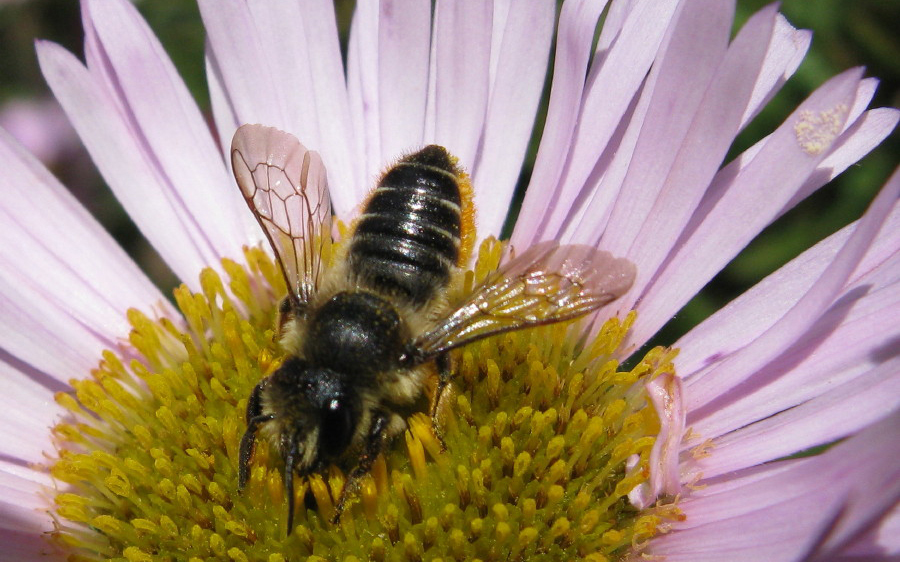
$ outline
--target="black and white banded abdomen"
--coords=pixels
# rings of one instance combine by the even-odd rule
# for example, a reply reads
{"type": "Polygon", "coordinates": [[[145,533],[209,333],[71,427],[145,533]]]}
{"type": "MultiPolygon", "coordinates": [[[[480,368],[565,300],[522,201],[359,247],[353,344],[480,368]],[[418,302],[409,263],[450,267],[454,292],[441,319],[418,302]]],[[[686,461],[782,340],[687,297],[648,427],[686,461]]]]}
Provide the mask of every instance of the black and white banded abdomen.
{"type": "Polygon", "coordinates": [[[384,175],[373,192],[359,219],[351,241],[348,258],[351,270],[360,283],[381,292],[390,292],[414,305],[424,305],[449,283],[452,271],[459,259],[461,228],[461,198],[459,182],[460,171],[444,147],[432,145],[403,158],[384,175]]]}

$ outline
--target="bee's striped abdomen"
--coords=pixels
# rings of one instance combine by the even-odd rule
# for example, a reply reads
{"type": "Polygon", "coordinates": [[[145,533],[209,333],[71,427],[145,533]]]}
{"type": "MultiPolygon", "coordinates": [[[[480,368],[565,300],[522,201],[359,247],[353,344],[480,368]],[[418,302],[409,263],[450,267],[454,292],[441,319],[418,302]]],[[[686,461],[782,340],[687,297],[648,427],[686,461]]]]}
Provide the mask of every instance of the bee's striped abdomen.
{"type": "Polygon", "coordinates": [[[352,271],[362,283],[380,291],[392,292],[416,305],[424,304],[449,283],[451,272],[459,260],[461,228],[461,199],[458,169],[444,147],[432,145],[402,159],[384,175],[372,194],[357,224],[349,250],[349,261],[352,271]]]}

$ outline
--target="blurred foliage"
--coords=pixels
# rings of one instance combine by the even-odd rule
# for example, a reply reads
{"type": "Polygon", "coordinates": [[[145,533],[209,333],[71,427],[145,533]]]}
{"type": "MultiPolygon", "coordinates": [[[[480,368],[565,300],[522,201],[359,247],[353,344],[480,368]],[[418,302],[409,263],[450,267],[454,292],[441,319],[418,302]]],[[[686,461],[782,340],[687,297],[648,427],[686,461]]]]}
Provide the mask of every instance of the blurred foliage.
{"type": "MultiPolygon", "coordinates": [[[[879,77],[882,83],[871,107],[900,106],[900,59],[896,55],[900,50],[900,2],[876,0],[784,0],[781,10],[794,26],[814,30],[813,46],[797,73],[736,142],[732,156],[774,129],[807,95],[833,75],[854,66],[867,65],[866,75],[879,77]]],[[[668,325],[658,340],[671,343],[676,337],[803,250],[858,217],[897,164],[900,142],[895,134],[862,161],[768,228],[668,325]]],[[[47,38],[82,56],[80,10],[76,0],[22,0],[0,5],[0,102],[16,97],[48,96],[34,53],[33,38],[47,38]]],[[[142,0],[135,2],[159,37],[202,108],[208,107],[203,58],[204,38],[197,5],[181,0],[142,0]]],[[[91,184],[72,190],[147,270],[153,279],[168,292],[175,281],[163,263],[142,238],[98,177],[91,184]]],[[[763,0],[739,0],[737,28],[754,12],[769,3],[763,0]]],[[[346,38],[353,1],[336,0],[339,25],[346,38]]],[[[66,169],[52,170],[66,183],[66,169]]],[[[526,164],[521,183],[525,184],[531,168],[526,164]]]]}

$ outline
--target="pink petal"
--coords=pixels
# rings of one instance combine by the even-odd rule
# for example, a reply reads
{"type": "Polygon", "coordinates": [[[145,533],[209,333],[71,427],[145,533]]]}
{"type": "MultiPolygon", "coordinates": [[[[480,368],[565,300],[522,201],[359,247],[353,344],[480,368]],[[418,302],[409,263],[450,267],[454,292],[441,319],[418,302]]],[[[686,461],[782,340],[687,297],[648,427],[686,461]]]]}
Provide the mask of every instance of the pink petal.
{"type": "MultiPolygon", "coordinates": [[[[645,201],[643,208],[650,204],[656,191],[646,184],[651,180],[644,177],[644,169],[660,170],[656,160],[660,154],[675,154],[675,150],[653,146],[648,155],[648,162],[634,162],[634,152],[639,136],[643,137],[650,102],[657,103],[651,94],[658,88],[666,96],[669,89],[656,87],[657,76],[664,65],[651,72],[644,92],[635,109],[627,130],[613,143],[616,147],[608,162],[601,158],[588,180],[585,189],[589,194],[584,202],[579,202],[561,236],[563,240],[597,244],[602,234],[607,233],[602,244],[607,248],[613,243],[611,237],[618,238],[625,247],[634,241],[607,225],[611,211],[624,219],[629,231],[639,228],[639,220],[634,220],[634,209],[642,207],[634,202],[645,201]],[[620,194],[627,173],[633,187],[628,195],[620,194]],[[616,209],[611,207],[617,200],[616,209]]],[[[756,47],[762,47],[769,35],[768,48],[760,66],[744,74],[731,75],[731,81],[744,82],[755,76],[756,80],[739,127],[745,126],[748,115],[757,111],[761,99],[771,95],[795,69],[808,45],[808,33],[795,31],[777,13],[775,22],[771,21],[772,9],[766,9],[754,16],[741,30],[738,41],[729,48],[729,57],[746,59],[747,44],[759,41],[756,47]]],[[[728,99],[733,93],[724,89],[732,61],[725,61],[718,70],[720,77],[713,79],[711,89],[705,96],[713,99],[700,103],[701,115],[715,115],[715,94],[725,92],[724,104],[727,109],[734,109],[739,99],[728,99]]],[[[664,102],[662,116],[649,122],[668,121],[670,112],[664,102]]],[[[694,76],[692,72],[674,72],[674,81],[684,80],[684,76],[694,76]]],[[[688,38],[693,39],[693,25],[686,25],[688,38]]],[[[657,207],[665,208],[668,215],[671,211],[666,204],[657,203],[657,207]]],[[[681,199],[676,198],[680,208],[688,208],[681,199]]],[[[741,64],[755,66],[750,59],[741,64]]],[[[673,165],[671,169],[678,171],[682,165],[673,165]]],[[[688,147],[692,141],[685,140],[681,143],[688,147]]],[[[745,83],[739,89],[745,89],[751,84],[745,83]]],[[[731,143],[731,137],[727,139],[719,142],[731,143]]],[[[663,136],[661,142],[667,141],[669,137],[663,136]]],[[[685,169],[697,169],[696,164],[685,169]]],[[[678,55],[678,50],[668,58],[678,55]]]]}
{"type": "Polygon", "coordinates": [[[56,404],[53,398],[54,392],[66,390],[69,388],[36,372],[26,374],[4,362],[0,362],[0,377],[4,382],[4,392],[0,394],[0,409],[4,414],[4,437],[0,442],[0,458],[7,459],[25,466],[46,462],[46,455],[53,452],[54,448],[50,428],[65,413],[64,409],[56,404]]]}
{"type": "MultiPolygon", "coordinates": [[[[696,461],[697,469],[706,479],[785,457],[810,448],[830,443],[848,436],[873,423],[897,406],[897,398],[900,394],[900,359],[894,359],[878,366],[842,385],[834,384],[830,390],[815,398],[714,440],[712,456],[696,461]]],[[[744,420],[758,419],[759,412],[745,413],[732,408],[724,414],[742,415],[744,420]]],[[[697,424],[692,429],[705,438],[716,431],[697,424]]],[[[765,402],[765,397],[759,392],[758,401],[765,402]]]]}
{"type": "MultiPolygon", "coordinates": [[[[681,350],[677,360],[680,375],[688,379],[696,372],[724,358],[745,345],[771,325],[806,292],[829,264],[855,228],[855,224],[846,227],[808,250],[775,272],[697,326],[674,345],[681,350]]],[[[879,265],[896,251],[900,236],[892,233],[900,233],[900,205],[895,205],[882,230],[855,273],[852,281],[857,282],[861,271],[868,271],[879,265]]]]}
{"type": "Polygon", "coordinates": [[[741,120],[741,130],[762,110],[793,74],[803,60],[811,43],[812,33],[807,30],[797,30],[779,13],[776,17],[776,25],[767,54],[745,114],[741,120]]]}
{"type": "MultiPolygon", "coordinates": [[[[553,238],[562,227],[587,178],[605,149],[645,79],[665,34],[669,28],[677,3],[638,0],[623,22],[621,31],[610,49],[597,55],[589,74],[586,91],[582,94],[584,72],[577,69],[581,59],[573,59],[572,67],[563,53],[557,56],[555,72],[567,71],[554,76],[547,122],[529,188],[524,201],[512,242],[516,246],[526,247],[539,239],[553,238]]],[[[594,4],[585,15],[571,14],[577,20],[583,18],[582,25],[593,28],[590,18],[603,8],[594,4]]],[[[558,45],[564,45],[569,38],[561,27],[558,45]]],[[[581,47],[573,46],[576,53],[583,52],[581,47]]],[[[593,32],[589,30],[588,41],[592,40],[593,32]]]]}
{"type": "Polygon", "coordinates": [[[386,0],[379,5],[377,53],[378,57],[378,95],[380,126],[381,167],[388,164],[403,154],[423,145],[429,72],[429,58],[431,46],[431,2],[424,0],[404,1],[386,0]]]}
{"type": "Polygon", "coordinates": [[[124,314],[131,307],[139,307],[149,314],[176,315],[158,291],[101,227],[43,167],[4,133],[0,132],[0,158],[5,164],[5,172],[0,178],[0,187],[7,195],[0,206],[0,216],[5,227],[0,233],[0,300],[4,314],[0,316],[0,327],[5,351],[17,360],[60,381],[85,374],[95,366],[103,349],[116,347],[130,330],[124,314]],[[27,196],[11,196],[20,193],[27,190],[27,196]]]}
{"type": "Polygon", "coordinates": [[[291,133],[322,154],[329,169],[329,180],[342,209],[350,210],[355,201],[348,197],[354,184],[361,180],[352,164],[353,153],[348,148],[352,143],[352,130],[333,4],[322,0],[304,3],[238,2],[200,2],[200,8],[209,37],[208,57],[218,86],[226,95],[216,97],[228,103],[230,111],[216,110],[225,117],[219,124],[222,137],[229,142],[236,124],[255,123],[273,126],[291,133]]]}
{"type": "Polygon", "coordinates": [[[741,350],[719,363],[703,377],[703,384],[697,384],[701,377],[692,377],[690,383],[689,404],[695,421],[704,417],[713,411],[700,413],[698,409],[712,402],[740,383],[745,385],[747,379],[786,350],[816,323],[824,311],[833,303],[851,274],[859,263],[893,206],[900,191],[900,170],[898,170],[871,205],[869,210],[859,222],[853,234],[812,288],[789,309],[782,319],[741,350]]]}
{"type": "Polygon", "coordinates": [[[86,18],[86,50],[92,70],[88,71],[71,55],[53,44],[38,43],[38,55],[47,79],[102,173],[127,211],[170,266],[191,287],[197,288],[197,275],[202,266],[217,264],[222,255],[238,256],[242,245],[260,237],[235,190],[225,187],[232,184],[203,120],[163,51],[129,3],[116,0],[93,10],[85,3],[85,16],[97,15],[98,33],[94,33],[90,18],[86,18]],[[106,48],[118,54],[106,59],[106,48]]]}
{"type": "Polygon", "coordinates": [[[163,256],[170,268],[191,287],[198,288],[196,279],[200,264],[213,259],[205,243],[194,240],[200,236],[194,225],[184,222],[175,209],[170,186],[159,170],[147,161],[128,128],[121,120],[113,102],[98,86],[85,68],[69,53],[56,44],[39,42],[37,46],[38,57],[46,80],[65,109],[97,166],[125,209],[142,230],[144,235],[163,256]],[[154,221],[160,225],[166,228],[154,227],[154,221]]]}
{"type": "Polygon", "coordinates": [[[751,472],[748,476],[731,476],[719,482],[713,480],[679,504],[686,516],[683,522],[675,524],[674,532],[653,540],[651,554],[666,556],[668,560],[708,560],[716,549],[725,559],[750,560],[754,559],[783,560],[828,559],[841,551],[867,530],[879,525],[888,513],[894,512],[900,495],[900,474],[893,450],[900,426],[900,414],[895,413],[817,457],[771,464],[751,472]]]}
{"type": "MultiPolygon", "coordinates": [[[[715,412],[696,424],[695,430],[710,438],[741,426],[748,420],[765,419],[822,395],[831,395],[835,388],[846,388],[840,392],[850,395],[856,393],[855,386],[873,386],[876,382],[862,383],[863,379],[871,378],[871,371],[881,369],[891,345],[900,339],[900,329],[893,320],[900,314],[900,285],[895,278],[890,286],[879,288],[868,282],[856,285],[844,292],[842,296],[800,340],[779,356],[775,363],[731,393],[730,401],[715,412]]],[[[839,438],[852,431],[858,422],[835,423],[822,429],[834,432],[823,434],[810,430],[796,436],[801,442],[791,445],[789,436],[779,437],[779,447],[796,447],[785,454],[839,438]]],[[[867,412],[858,413],[859,423],[884,407],[883,397],[872,396],[867,412]]],[[[888,267],[897,270],[898,261],[896,256],[888,267]]],[[[844,411],[852,411],[849,397],[844,411]]],[[[796,409],[785,415],[795,415],[796,409]]],[[[764,429],[765,424],[754,427],[764,429]]],[[[823,421],[829,418],[820,416],[823,421]]]]}
{"type": "Polygon", "coordinates": [[[281,68],[269,57],[265,42],[266,29],[258,30],[248,2],[226,1],[209,2],[204,0],[198,3],[208,40],[207,59],[212,82],[214,76],[229,110],[235,117],[233,129],[230,123],[217,122],[223,147],[222,152],[227,153],[234,130],[243,123],[259,123],[289,131],[294,126],[300,125],[299,120],[290,112],[286,98],[288,94],[303,95],[305,91],[296,91],[280,85],[292,80],[287,69],[281,68]]]}
{"type": "Polygon", "coordinates": [[[871,525],[869,529],[865,530],[856,538],[851,541],[843,550],[843,554],[852,560],[865,559],[875,559],[885,553],[900,553],[900,504],[898,504],[875,525],[871,525]]]}
{"type": "Polygon", "coordinates": [[[585,85],[584,79],[590,58],[590,48],[598,18],[606,5],[605,1],[571,1],[563,3],[559,18],[553,80],[544,130],[531,181],[512,238],[513,245],[525,247],[537,241],[540,223],[547,212],[547,202],[552,200],[554,188],[561,176],[579,115],[581,100],[585,85]]]}
{"type": "Polygon", "coordinates": [[[59,104],[50,97],[33,99],[22,98],[4,101],[0,107],[0,128],[4,129],[30,152],[46,163],[51,163],[81,145],[74,130],[67,120],[59,104]]]}
{"type": "Polygon", "coordinates": [[[699,13],[697,24],[679,22],[679,27],[690,31],[684,39],[686,52],[679,58],[669,60],[679,54],[679,33],[675,35],[663,61],[666,67],[655,86],[656,93],[645,122],[661,124],[645,129],[649,133],[640,139],[622,189],[625,205],[618,204],[610,219],[608,235],[603,236],[602,245],[620,254],[626,255],[639,266],[638,288],[648,283],[675,243],[716,172],[738,129],[741,117],[750,99],[756,80],[752,78],[760,72],[777,18],[774,5],[755,14],[741,30],[726,52],[720,54],[715,46],[726,43],[732,13],[723,13],[708,32],[713,37],[697,36],[693,32],[703,20],[705,9],[699,13]],[[685,74],[693,77],[688,84],[679,85],[685,74]],[[658,195],[647,186],[659,186],[658,195]],[[669,67],[677,71],[673,76],[667,72],[669,67]],[[673,114],[671,107],[683,108],[673,114]],[[645,206],[635,206],[643,199],[645,206]],[[671,153],[671,161],[664,156],[671,153]]]}
{"type": "MultiPolygon", "coordinates": [[[[239,197],[231,190],[221,154],[216,148],[208,127],[189,92],[156,38],[131,3],[124,0],[107,1],[87,0],[88,11],[99,48],[96,54],[86,51],[87,63],[95,79],[110,92],[116,92],[118,102],[131,121],[133,140],[154,163],[174,188],[175,209],[184,220],[195,223],[199,239],[211,249],[213,259],[206,260],[202,265],[214,264],[223,256],[240,257],[240,249],[249,239],[242,235],[251,230],[235,226],[250,226],[239,197]]],[[[161,217],[155,216],[151,222],[158,224],[161,217]]]]}
{"type": "MultiPolygon", "coordinates": [[[[731,176],[730,185],[718,185],[711,188],[708,198],[712,209],[699,208],[707,213],[696,217],[696,224],[689,224],[674,252],[639,298],[641,312],[632,330],[633,341],[638,344],[644,342],[765,226],[779,213],[817,167],[828,153],[827,146],[810,144],[798,141],[798,129],[825,135],[824,142],[834,143],[853,102],[860,74],[859,70],[852,70],[832,79],[811,95],[770,138],[766,145],[736,177],[731,176]]],[[[728,173],[728,167],[718,175],[728,173]]]]}
{"type": "Polygon", "coordinates": [[[877,108],[865,112],[847,131],[813,173],[790,201],[785,206],[782,213],[790,209],[855,163],[877,146],[894,130],[900,118],[900,111],[892,108],[877,108]]]}
{"type": "Polygon", "coordinates": [[[207,49],[205,60],[206,75],[210,99],[212,118],[218,132],[218,142],[222,153],[226,154],[230,146],[230,139],[223,136],[222,132],[235,130],[241,125],[233,105],[229,99],[230,93],[226,89],[222,73],[214,56],[207,49]]]}
{"type": "Polygon", "coordinates": [[[464,164],[475,162],[488,103],[489,89],[489,71],[492,19],[492,7],[490,3],[473,0],[457,0],[453,2],[438,2],[435,9],[433,38],[434,48],[434,62],[431,69],[435,82],[433,102],[428,109],[429,119],[433,119],[434,124],[432,136],[426,131],[427,138],[445,147],[464,164]]]}
{"type": "Polygon", "coordinates": [[[376,180],[379,172],[385,165],[382,154],[381,143],[381,127],[378,74],[378,20],[379,11],[376,2],[359,2],[353,17],[347,56],[347,83],[351,117],[358,142],[356,155],[364,159],[363,174],[365,181],[354,187],[354,194],[357,200],[361,200],[376,180]]]}
{"type": "MultiPolygon", "coordinates": [[[[640,268],[638,285],[645,285],[655,268],[655,261],[641,251],[640,231],[649,229],[648,219],[657,222],[663,208],[667,219],[656,227],[661,230],[656,245],[672,239],[672,231],[678,228],[708,182],[703,176],[712,174],[716,168],[704,174],[701,170],[717,166],[734,136],[734,131],[753,82],[745,77],[756,70],[764,53],[765,42],[756,43],[756,49],[742,61],[734,53],[742,54],[746,49],[726,51],[733,14],[730,4],[711,0],[708,7],[700,2],[684,6],[671,35],[663,46],[659,62],[660,70],[643,94],[652,96],[638,141],[602,244],[618,255],[628,255],[640,268]],[[716,77],[717,68],[739,70],[734,76],[716,77]],[[708,90],[728,100],[705,100],[704,96],[708,90]],[[700,178],[678,177],[679,173],[694,172],[700,178]],[[720,121],[715,128],[709,121],[720,121]]],[[[748,35],[743,29],[736,42],[748,35]]],[[[767,20],[774,19],[774,11],[770,10],[767,20]]],[[[745,28],[761,18],[755,17],[745,28]]],[[[591,232],[592,239],[596,239],[598,234],[591,232]]]]}
{"type": "MultiPolygon", "coordinates": [[[[724,560],[731,562],[800,562],[813,546],[816,537],[825,533],[838,512],[840,503],[838,499],[820,498],[809,495],[801,498],[790,498],[761,512],[719,519],[708,524],[681,533],[675,532],[660,537],[652,542],[647,554],[663,558],[668,562],[718,562],[724,560]]],[[[680,506],[689,520],[694,516],[694,510],[688,511],[688,502],[684,501],[680,506]]],[[[740,503],[742,498],[730,497],[728,502],[734,504],[740,503]]],[[[697,512],[701,509],[701,504],[697,501],[697,512]]]]}
{"type": "Polygon", "coordinates": [[[476,197],[478,236],[482,238],[491,235],[498,236],[505,220],[525,155],[543,87],[554,29],[554,7],[552,2],[537,2],[517,3],[509,8],[508,15],[503,19],[498,13],[501,7],[499,2],[494,4],[494,26],[491,56],[497,61],[492,66],[492,81],[483,134],[480,161],[464,164],[473,175],[476,197]]]}
{"type": "Polygon", "coordinates": [[[26,560],[65,560],[67,554],[56,549],[43,539],[42,535],[53,530],[52,521],[48,514],[48,501],[45,496],[49,488],[53,485],[49,477],[31,469],[0,461],[0,545],[0,562],[20,562],[26,560]]]}

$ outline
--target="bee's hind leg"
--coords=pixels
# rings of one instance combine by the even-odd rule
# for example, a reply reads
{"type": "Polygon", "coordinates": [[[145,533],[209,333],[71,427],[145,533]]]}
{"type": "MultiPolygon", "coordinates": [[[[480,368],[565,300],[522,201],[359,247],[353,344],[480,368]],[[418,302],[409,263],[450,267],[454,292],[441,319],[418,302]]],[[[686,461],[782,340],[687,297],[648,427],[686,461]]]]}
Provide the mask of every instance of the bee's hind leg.
{"type": "Polygon", "coordinates": [[[383,412],[374,412],[365,445],[365,448],[355,469],[350,472],[345,481],[335,508],[335,512],[331,520],[332,524],[338,523],[350,495],[356,491],[359,479],[369,472],[378,456],[384,447],[385,433],[389,423],[389,416],[383,412]]]}
{"type": "Polygon", "coordinates": [[[449,383],[451,375],[451,364],[449,356],[446,352],[437,356],[435,360],[438,372],[438,380],[433,401],[431,405],[430,414],[433,434],[439,442],[443,452],[447,449],[443,433],[440,427],[438,417],[440,402],[449,383]]]}

